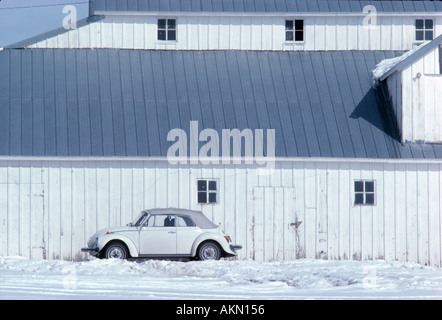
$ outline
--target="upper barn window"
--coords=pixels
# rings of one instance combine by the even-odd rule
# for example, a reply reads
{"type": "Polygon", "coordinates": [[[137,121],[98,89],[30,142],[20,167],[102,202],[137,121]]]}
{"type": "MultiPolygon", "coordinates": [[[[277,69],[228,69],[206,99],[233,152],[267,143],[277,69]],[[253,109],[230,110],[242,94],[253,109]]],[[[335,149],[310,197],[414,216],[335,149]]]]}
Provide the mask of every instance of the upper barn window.
{"type": "Polygon", "coordinates": [[[214,179],[208,180],[204,179],[201,179],[197,180],[197,200],[198,204],[217,204],[218,202],[218,180],[214,179]]]}
{"type": "Polygon", "coordinates": [[[357,180],[355,181],[354,182],[354,204],[357,205],[375,205],[375,181],[371,180],[357,180]]]}
{"type": "Polygon", "coordinates": [[[434,27],[433,20],[431,19],[416,19],[415,22],[415,40],[418,41],[422,41],[433,40],[434,31],[434,27]]]}
{"type": "Polygon", "coordinates": [[[295,41],[300,42],[304,41],[304,21],[302,20],[286,20],[285,25],[285,40],[288,41],[295,41]]]}
{"type": "Polygon", "coordinates": [[[176,19],[158,19],[158,40],[175,41],[176,39],[176,19]]]}

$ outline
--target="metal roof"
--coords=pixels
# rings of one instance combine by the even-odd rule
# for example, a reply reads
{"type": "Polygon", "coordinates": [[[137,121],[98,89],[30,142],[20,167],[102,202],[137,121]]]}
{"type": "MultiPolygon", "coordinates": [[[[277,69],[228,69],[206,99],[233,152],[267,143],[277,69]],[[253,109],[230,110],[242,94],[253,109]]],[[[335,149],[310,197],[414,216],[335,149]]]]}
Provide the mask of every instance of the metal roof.
{"type": "Polygon", "coordinates": [[[253,13],[280,13],[297,12],[301,13],[324,12],[356,12],[361,13],[365,5],[374,5],[378,12],[442,12],[442,3],[437,1],[390,1],[386,0],[380,1],[338,0],[93,0],[93,11],[98,12],[112,11],[129,12],[186,12],[199,13],[203,12],[216,13],[242,13],[246,12],[253,13]]]}
{"type": "Polygon", "coordinates": [[[305,51],[301,52],[231,51],[181,51],[98,49],[4,49],[0,54],[0,156],[152,156],[165,157],[172,143],[166,139],[170,129],[179,128],[185,130],[190,138],[190,121],[198,121],[200,131],[206,128],[215,129],[221,138],[221,129],[275,129],[277,157],[409,158],[442,158],[442,146],[427,144],[400,144],[395,128],[386,110],[387,104],[381,89],[372,88],[370,72],[380,60],[404,53],[388,51],[305,51]]]}

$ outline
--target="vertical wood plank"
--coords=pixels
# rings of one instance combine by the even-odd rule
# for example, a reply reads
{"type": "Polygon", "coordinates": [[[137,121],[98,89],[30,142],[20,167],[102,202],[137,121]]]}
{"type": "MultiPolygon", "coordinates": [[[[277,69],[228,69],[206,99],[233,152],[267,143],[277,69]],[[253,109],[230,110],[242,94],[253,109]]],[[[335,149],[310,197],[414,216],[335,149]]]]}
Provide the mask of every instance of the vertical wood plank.
{"type": "Polygon", "coordinates": [[[252,190],[254,190],[254,206],[253,227],[252,235],[253,247],[253,252],[252,256],[253,260],[260,262],[264,261],[264,250],[263,246],[264,242],[264,188],[260,187],[256,187],[252,190]]]}

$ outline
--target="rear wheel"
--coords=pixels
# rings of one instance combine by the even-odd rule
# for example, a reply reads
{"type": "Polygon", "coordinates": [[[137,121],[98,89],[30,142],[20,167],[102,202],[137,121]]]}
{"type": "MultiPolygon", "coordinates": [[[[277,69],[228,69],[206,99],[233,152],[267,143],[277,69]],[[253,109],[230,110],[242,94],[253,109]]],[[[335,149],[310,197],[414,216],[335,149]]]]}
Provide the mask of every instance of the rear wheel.
{"type": "Polygon", "coordinates": [[[104,258],[109,259],[113,258],[116,259],[127,259],[128,257],[128,252],[127,247],[123,244],[118,242],[114,242],[107,245],[104,250],[103,255],[104,258]]]}
{"type": "Polygon", "coordinates": [[[199,260],[219,260],[221,257],[221,250],[218,244],[214,242],[210,241],[204,243],[199,247],[197,256],[199,260]]]}

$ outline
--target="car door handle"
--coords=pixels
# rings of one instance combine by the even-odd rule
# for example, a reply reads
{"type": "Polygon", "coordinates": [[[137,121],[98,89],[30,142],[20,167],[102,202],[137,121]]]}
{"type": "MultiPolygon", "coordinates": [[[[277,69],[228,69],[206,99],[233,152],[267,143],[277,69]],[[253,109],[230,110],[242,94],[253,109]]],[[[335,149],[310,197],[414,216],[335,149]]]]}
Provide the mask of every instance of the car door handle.
{"type": "Polygon", "coordinates": [[[177,232],[173,230],[174,231],[170,231],[167,233],[172,234],[173,234],[177,232]]]}

